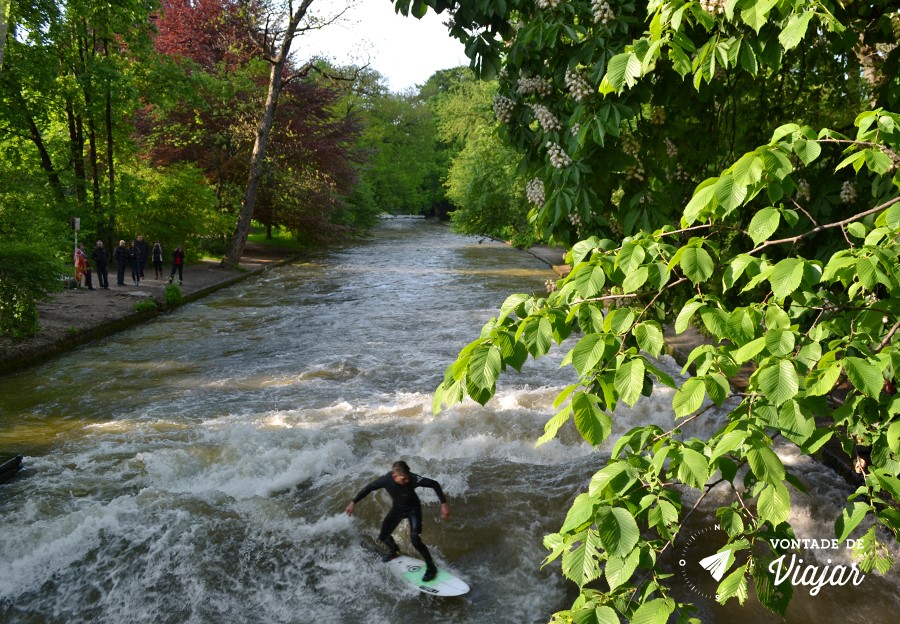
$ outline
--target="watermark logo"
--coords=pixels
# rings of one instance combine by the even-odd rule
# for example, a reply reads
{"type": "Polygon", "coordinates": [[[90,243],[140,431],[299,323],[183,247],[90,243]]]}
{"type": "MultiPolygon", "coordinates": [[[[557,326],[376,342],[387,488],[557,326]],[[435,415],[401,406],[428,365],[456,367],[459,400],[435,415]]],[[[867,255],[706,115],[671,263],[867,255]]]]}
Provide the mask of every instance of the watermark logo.
{"type": "MultiPolygon", "coordinates": [[[[800,539],[777,539],[770,542],[773,552],[783,553],[772,561],[767,568],[775,586],[786,584],[806,588],[811,596],[817,596],[824,587],[859,586],[866,577],[853,561],[847,564],[837,563],[827,555],[833,553],[835,560],[842,551],[852,551],[860,546],[857,540],[849,539],[845,540],[804,538],[800,539]],[[827,550],[832,552],[810,557],[803,558],[804,553],[827,550]]],[[[717,585],[730,570],[743,564],[750,555],[747,551],[727,550],[728,535],[718,524],[690,534],[679,552],[678,566],[685,585],[693,592],[711,600],[718,600],[717,585]]]]}

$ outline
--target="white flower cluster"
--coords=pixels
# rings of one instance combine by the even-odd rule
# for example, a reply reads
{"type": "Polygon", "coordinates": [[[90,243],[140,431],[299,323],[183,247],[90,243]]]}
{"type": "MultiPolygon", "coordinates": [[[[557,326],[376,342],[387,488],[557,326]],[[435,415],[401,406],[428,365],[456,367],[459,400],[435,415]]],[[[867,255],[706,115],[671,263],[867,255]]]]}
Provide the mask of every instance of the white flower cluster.
{"type": "Polygon", "coordinates": [[[577,136],[580,131],[580,124],[576,123],[575,122],[570,129],[572,136],[577,136]]]}
{"type": "Polygon", "coordinates": [[[670,180],[674,178],[676,180],[680,182],[688,182],[690,179],[690,177],[679,162],[676,166],[674,174],[670,175],[669,178],[670,180]]]}
{"type": "Polygon", "coordinates": [[[556,291],[557,290],[557,286],[556,281],[551,279],[547,279],[545,282],[545,287],[548,293],[552,293],[556,291]]]}
{"type": "Polygon", "coordinates": [[[654,107],[651,112],[650,121],[653,125],[662,125],[665,123],[666,117],[665,109],[662,107],[654,107]]]}
{"type": "Polygon", "coordinates": [[[553,93],[552,85],[546,80],[540,77],[530,78],[524,77],[519,79],[517,90],[519,94],[525,95],[538,94],[545,97],[549,96],[553,93]]]}
{"type": "Polygon", "coordinates": [[[840,194],[840,198],[843,203],[847,204],[851,204],[855,202],[857,197],[856,189],[852,183],[848,180],[843,183],[842,188],[840,194]]]}
{"type": "Polygon", "coordinates": [[[592,0],[592,10],[594,17],[594,23],[601,23],[607,25],[616,18],[615,14],[607,0],[592,0]]]}
{"type": "Polygon", "coordinates": [[[644,177],[645,171],[639,157],[639,145],[632,135],[628,135],[623,138],[622,143],[622,151],[631,156],[636,160],[636,164],[626,170],[626,178],[638,181],[643,181],[644,177]]]}
{"type": "Polygon", "coordinates": [[[536,0],[536,4],[538,8],[543,10],[554,9],[560,4],[561,0],[536,0]]]}
{"type": "Polygon", "coordinates": [[[539,104],[528,104],[540,124],[544,132],[547,133],[556,130],[561,130],[561,125],[559,121],[546,106],[539,104]]]}
{"type": "Polygon", "coordinates": [[[665,138],[665,143],[667,156],[673,159],[678,156],[678,152],[677,148],[673,142],[669,138],[665,138]]]}
{"type": "Polygon", "coordinates": [[[504,96],[495,96],[493,103],[493,108],[496,118],[503,123],[508,123],[512,120],[515,103],[513,100],[504,96]]]}
{"type": "Polygon", "coordinates": [[[593,90],[590,84],[582,72],[577,71],[570,68],[566,70],[565,77],[565,82],[568,89],[573,97],[576,101],[581,101],[588,97],[592,94],[593,90]]]}
{"type": "Polygon", "coordinates": [[[577,212],[569,215],[569,220],[571,224],[580,230],[583,224],[582,220],[579,214],[577,212]]]}
{"type": "Polygon", "coordinates": [[[807,201],[811,199],[811,191],[810,184],[804,179],[800,179],[797,183],[798,190],[797,191],[797,199],[801,201],[807,201]]]}
{"type": "Polygon", "coordinates": [[[722,15],[725,11],[726,0],[700,0],[701,9],[712,15],[722,15]]]}
{"type": "Polygon", "coordinates": [[[552,166],[559,169],[569,166],[573,162],[571,158],[563,149],[560,145],[549,140],[546,145],[552,166]]]}
{"type": "Polygon", "coordinates": [[[538,207],[542,206],[545,201],[545,194],[543,182],[538,178],[532,178],[526,185],[526,197],[528,201],[538,207]]]}

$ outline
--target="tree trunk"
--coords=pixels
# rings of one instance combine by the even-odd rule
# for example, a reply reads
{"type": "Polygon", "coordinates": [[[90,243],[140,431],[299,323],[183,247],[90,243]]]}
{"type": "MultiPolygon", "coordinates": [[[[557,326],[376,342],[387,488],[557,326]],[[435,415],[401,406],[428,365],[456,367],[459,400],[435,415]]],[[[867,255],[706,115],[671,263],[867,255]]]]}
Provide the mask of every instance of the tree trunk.
{"type": "Polygon", "coordinates": [[[84,144],[85,142],[82,123],[76,115],[74,111],[74,106],[71,101],[67,101],[66,104],[67,126],[68,125],[70,148],[70,156],[73,170],[75,175],[76,187],[76,197],[79,205],[84,206],[86,202],[86,189],[87,183],[84,159],[84,144]]]}
{"type": "Polygon", "coordinates": [[[276,49],[276,42],[266,43],[267,49],[271,52],[269,60],[271,67],[268,90],[264,112],[258,127],[251,157],[248,179],[236,228],[229,246],[220,265],[225,268],[236,268],[240,259],[250,230],[254,207],[264,171],[266,152],[281,90],[284,84],[284,71],[294,36],[301,20],[305,15],[313,0],[303,0],[301,4],[291,16],[280,45],[276,49]]]}
{"type": "Polygon", "coordinates": [[[52,162],[36,123],[30,113],[23,111],[28,125],[32,141],[38,149],[41,165],[47,174],[52,189],[57,200],[62,204],[65,200],[63,189],[57,173],[52,164],[52,162]]]}
{"type": "Polygon", "coordinates": [[[0,69],[2,69],[5,46],[8,30],[8,19],[11,0],[0,0],[0,69]]]}
{"type": "MultiPolygon", "coordinates": [[[[107,150],[107,167],[109,190],[108,189],[109,197],[108,201],[109,211],[109,217],[108,226],[111,237],[115,231],[116,211],[115,176],[114,161],[114,147],[112,121],[111,88],[110,82],[107,78],[106,84],[105,103],[105,115],[107,150]]],[[[109,58],[108,43],[104,38],[103,45],[104,55],[109,58]]]]}

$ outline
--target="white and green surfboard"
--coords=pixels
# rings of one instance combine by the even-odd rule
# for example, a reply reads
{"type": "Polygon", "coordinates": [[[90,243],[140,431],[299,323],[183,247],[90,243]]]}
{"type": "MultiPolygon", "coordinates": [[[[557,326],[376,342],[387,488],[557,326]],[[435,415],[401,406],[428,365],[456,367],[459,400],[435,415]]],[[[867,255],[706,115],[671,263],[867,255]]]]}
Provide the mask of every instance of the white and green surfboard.
{"type": "Polygon", "coordinates": [[[466,594],[470,589],[467,583],[442,568],[438,568],[438,573],[433,580],[426,582],[421,581],[426,569],[426,562],[407,556],[399,556],[387,562],[392,570],[408,584],[423,592],[431,595],[447,597],[466,594]]]}

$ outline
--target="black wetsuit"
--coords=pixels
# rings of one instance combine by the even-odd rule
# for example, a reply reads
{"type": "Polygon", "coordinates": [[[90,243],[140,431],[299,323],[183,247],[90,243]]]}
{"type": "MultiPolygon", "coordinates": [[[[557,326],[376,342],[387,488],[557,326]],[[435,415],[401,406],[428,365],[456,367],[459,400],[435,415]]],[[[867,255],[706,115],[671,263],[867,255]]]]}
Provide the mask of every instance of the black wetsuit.
{"type": "Polygon", "coordinates": [[[446,498],[439,483],[433,480],[410,473],[408,483],[404,485],[395,483],[390,472],[368,484],[352,499],[355,504],[372,492],[381,489],[386,489],[392,500],[392,507],[383,520],[378,540],[386,545],[394,553],[398,553],[399,549],[391,534],[403,519],[408,519],[410,524],[411,543],[421,555],[430,569],[434,566],[430,553],[420,537],[422,526],[422,514],[420,501],[415,492],[416,487],[427,487],[433,489],[441,503],[446,503],[446,498]]]}

